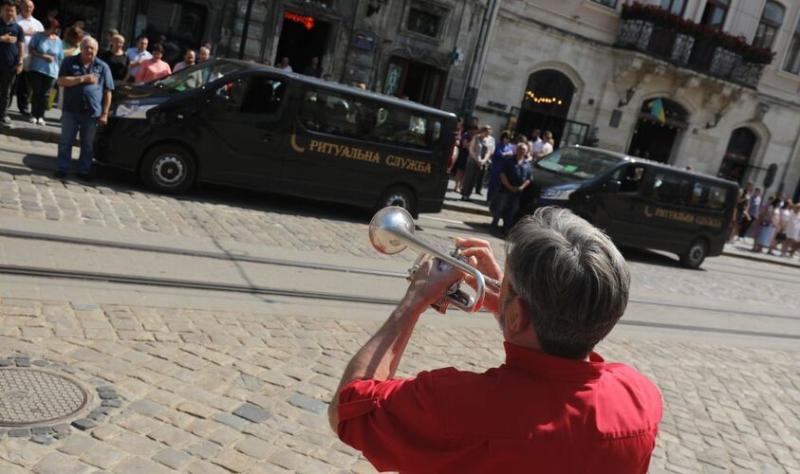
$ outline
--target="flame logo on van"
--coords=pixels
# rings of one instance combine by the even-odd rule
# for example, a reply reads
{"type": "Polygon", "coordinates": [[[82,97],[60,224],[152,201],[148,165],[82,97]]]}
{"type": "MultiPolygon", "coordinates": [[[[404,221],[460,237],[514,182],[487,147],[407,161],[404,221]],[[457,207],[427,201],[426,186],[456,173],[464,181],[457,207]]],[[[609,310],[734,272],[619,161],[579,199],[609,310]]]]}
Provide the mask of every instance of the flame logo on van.
{"type": "Polygon", "coordinates": [[[297,143],[297,139],[296,134],[293,133],[290,138],[290,145],[293,150],[297,153],[304,153],[306,149],[302,147],[297,143]]]}

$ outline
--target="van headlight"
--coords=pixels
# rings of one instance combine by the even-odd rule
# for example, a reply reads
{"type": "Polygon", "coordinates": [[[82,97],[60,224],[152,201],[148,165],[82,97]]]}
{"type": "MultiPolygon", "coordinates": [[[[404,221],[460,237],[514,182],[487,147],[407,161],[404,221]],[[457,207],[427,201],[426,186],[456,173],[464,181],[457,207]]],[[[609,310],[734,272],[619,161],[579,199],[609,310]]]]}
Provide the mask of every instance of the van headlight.
{"type": "Polygon", "coordinates": [[[544,199],[557,201],[564,200],[568,200],[571,195],[577,188],[573,186],[566,187],[554,187],[546,188],[542,193],[540,197],[544,199]]]}
{"type": "Polygon", "coordinates": [[[146,104],[126,103],[122,103],[116,107],[114,115],[119,118],[136,119],[146,119],[146,113],[157,106],[157,104],[146,104]]]}

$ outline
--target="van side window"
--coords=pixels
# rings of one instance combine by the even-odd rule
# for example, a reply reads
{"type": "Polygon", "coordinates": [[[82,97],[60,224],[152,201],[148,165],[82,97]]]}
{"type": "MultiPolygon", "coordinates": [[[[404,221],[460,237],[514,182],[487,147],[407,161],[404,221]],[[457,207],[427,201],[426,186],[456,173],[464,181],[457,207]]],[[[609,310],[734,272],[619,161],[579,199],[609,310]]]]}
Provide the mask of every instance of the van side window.
{"type": "Polygon", "coordinates": [[[658,173],[655,177],[652,190],[652,197],[661,202],[668,204],[673,204],[682,205],[686,203],[688,197],[689,185],[689,180],[670,173],[658,173]]]}
{"type": "Polygon", "coordinates": [[[286,86],[285,82],[278,79],[262,76],[256,76],[250,78],[242,101],[241,112],[244,113],[274,115],[278,112],[282,103],[285,93],[286,86]]]}
{"type": "Polygon", "coordinates": [[[641,189],[645,174],[645,166],[635,166],[630,166],[625,169],[620,184],[620,192],[633,193],[638,193],[641,189]]]}
{"type": "Polygon", "coordinates": [[[305,92],[298,117],[301,123],[309,130],[382,143],[424,149],[428,149],[441,139],[442,122],[409,110],[389,104],[383,104],[323,90],[309,90],[305,92]]]}
{"type": "Polygon", "coordinates": [[[397,107],[380,106],[374,116],[374,126],[370,128],[369,139],[374,141],[403,146],[426,149],[439,140],[441,136],[441,122],[410,111],[397,107]]]}
{"type": "Polygon", "coordinates": [[[715,186],[709,183],[701,182],[695,182],[691,196],[690,205],[697,207],[715,209],[723,209],[727,195],[726,189],[720,186],[715,186]]]}
{"type": "Polygon", "coordinates": [[[300,122],[309,130],[355,138],[361,138],[359,127],[359,123],[362,113],[363,105],[353,98],[327,91],[310,90],[305,92],[299,115],[300,122]]]}

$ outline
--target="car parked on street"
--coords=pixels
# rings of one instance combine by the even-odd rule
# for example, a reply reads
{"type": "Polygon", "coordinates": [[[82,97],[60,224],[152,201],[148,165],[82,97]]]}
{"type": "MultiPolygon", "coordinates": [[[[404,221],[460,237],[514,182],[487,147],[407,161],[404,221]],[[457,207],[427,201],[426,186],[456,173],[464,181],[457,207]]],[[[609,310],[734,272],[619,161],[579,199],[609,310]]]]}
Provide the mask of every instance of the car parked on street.
{"type": "Polygon", "coordinates": [[[541,206],[555,205],[569,208],[607,233],[618,245],[661,250],[676,253],[685,267],[698,268],[707,256],[719,256],[730,233],[738,186],[733,182],[651,161],[596,148],[574,146],[557,150],[534,165],[534,186],[523,196],[520,215],[524,215],[541,206]]]}
{"type": "Polygon", "coordinates": [[[413,213],[441,211],[448,180],[446,166],[454,144],[457,118],[453,114],[400,99],[248,62],[222,59],[202,63],[146,85],[121,87],[115,94],[109,124],[98,134],[97,161],[137,172],[147,186],[162,193],[183,193],[198,181],[293,195],[372,208],[398,204],[413,213]]]}

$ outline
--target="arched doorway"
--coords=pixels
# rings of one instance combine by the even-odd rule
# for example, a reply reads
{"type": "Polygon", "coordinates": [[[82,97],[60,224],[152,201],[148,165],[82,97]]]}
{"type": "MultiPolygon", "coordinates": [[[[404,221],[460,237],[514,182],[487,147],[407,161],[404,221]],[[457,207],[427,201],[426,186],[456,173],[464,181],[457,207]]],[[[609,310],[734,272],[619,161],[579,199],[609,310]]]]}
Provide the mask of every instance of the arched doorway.
{"type": "Polygon", "coordinates": [[[557,146],[560,142],[567,122],[567,117],[576,88],[572,81],[565,74],[556,70],[548,69],[535,72],[530,75],[520,109],[520,113],[516,128],[518,132],[530,136],[534,128],[543,131],[548,130],[552,132],[557,146]]]}
{"type": "Polygon", "coordinates": [[[671,156],[673,147],[679,134],[688,127],[688,113],[685,108],[676,102],[666,98],[654,98],[643,101],[635,131],[628,150],[628,154],[664,163],[668,162],[671,156]]]}
{"type": "Polygon", "coordinates": [[[748,127],[740,127],[733,131],[729,140],[718,174],[719,177],[742,183],[744,177],[756,146],[758,139],[757,135],[748,127]]]}

